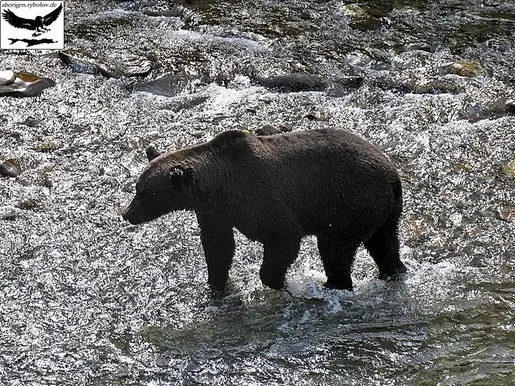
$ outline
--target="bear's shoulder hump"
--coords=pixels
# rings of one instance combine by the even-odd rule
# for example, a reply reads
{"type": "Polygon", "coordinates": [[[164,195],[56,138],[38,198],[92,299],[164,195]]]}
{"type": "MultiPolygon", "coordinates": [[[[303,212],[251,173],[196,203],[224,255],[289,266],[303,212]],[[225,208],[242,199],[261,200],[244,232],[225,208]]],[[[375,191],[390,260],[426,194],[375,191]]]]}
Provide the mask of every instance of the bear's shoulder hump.
{"type": "Polygon", "coordinates": [[[251,133],[245,130],[230,130],[221,133],[215,136],[210,142],[214,145],[229,143],[235,140],[240,138],[251,137],[252,135],[251,133]]]}

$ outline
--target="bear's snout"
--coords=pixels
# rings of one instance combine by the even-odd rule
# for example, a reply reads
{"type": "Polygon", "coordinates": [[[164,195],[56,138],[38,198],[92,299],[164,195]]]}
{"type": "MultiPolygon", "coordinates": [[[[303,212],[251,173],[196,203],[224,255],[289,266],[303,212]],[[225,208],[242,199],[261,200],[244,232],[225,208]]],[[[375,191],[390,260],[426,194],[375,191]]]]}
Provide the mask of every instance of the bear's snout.
{"type": "Polygon", "coordinates": [[[136,225],[141,223],[145,221],[141,218],[142,217],[137,215],[137,213],[136,209],[139,203],[139,200],[135,199],[134,198],[127,208],[126,207],[122,213],[122,217],[124,220],[129,222],[130,224],[135,225],[136,225]]]}

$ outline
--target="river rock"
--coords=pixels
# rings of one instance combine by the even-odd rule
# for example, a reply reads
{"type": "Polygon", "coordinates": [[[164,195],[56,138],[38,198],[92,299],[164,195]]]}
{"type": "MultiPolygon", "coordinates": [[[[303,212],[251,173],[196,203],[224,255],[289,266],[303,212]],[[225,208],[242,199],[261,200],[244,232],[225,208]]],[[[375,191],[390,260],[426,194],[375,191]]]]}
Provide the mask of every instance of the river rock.
{"type": "Polygon", "coordinates": [[[141,56],[112,52],[103,56],[90,54],[84,51],[72,50],[65,50],[58,53],[60,60],[74,72],[95,75],[101,75],[107,78],[125,76],[129,77],[138,76],[145,76],[149,74],[152,68],[152,62],[146,58],[141,56]]]}
{"type": "Polygon", "coordinates": [[[370,10],[364,8],[357,4],[344,4],[340,6],[341,13],[348,18],[350,27],[362,31],[375,30],[381,27],[381,19],[371,14],[370,10]]]}
{"type": "Polygon", "coordinates": [[[18,160],[14,159],[8,159],[0,164],[0,175],[11,177],[16,177],[21,173],[21,169],[18,160]]]}
{"type": "Polygon", "coordinates": [[[289,74],[266,77],[262,77],[258,76],[254,79],[256,83],[264,87],[278,92],[282,92],[286,93],[291,92],[314,91],[324,91],[328,86],[328,80],[322,77],[316,75],[299,73],[297,74],[289,74]]]}
{"type": "Polygon", "coordinates": [[[10,84],[11,83],[15,81],[16,75],[13,71],[9,70],[5,70],[7,71],[0,71],[0,85],[10,84]]]}
{"type": "Polygon", "coordinates": [[[478,63],[467,61],[458,61],[460,62],[449,63],[443,66],[442,71],[445,73],[458,75],[464,77],[475,77],[479,75],[480,71],[480,67],[478,63]]]}
{"type": "Polygon", "coordinates": [[[272,125],[268,124],[266,124],[261,127],[255,130],[255,134],[259,136],[272,135],[288,132],[292,131],[292,126],[288,124],[280,124],[276,127],[272,125]]]}
{"type": "Polygon", "coordinates": [[[58,54],[63,63],[69,67],[73,72],[95,75],[99,74],[109,78],[115,75],[107,69],[103,64],[97,62],[94,58],[83,52],[75,51],[60,51],[58,54]]]}
{"type": "Polygon", "coordinates": [[[432,44],[425,42],[414,42],[416,43],[411,43],[405,46],[404,49],[406,51],[423,51],[431,53],[435,53],[436,52],[436,48],[434,44],[432,44]]]}
{"type": "Polygon", "coordinates": [[[432,79],[427,81],[419,83],[414,86],[413,91],[416,94],[431,94],[450,93],[455,94],[460,91],[458,87],[453,83],[447,80],[439,79],[432,79]]]}
{"type": "Polygon", "coordinates": [[[502,206],[497,209],[497,212],[498,218],[504,221],[510,222],[515,221],[515,207],[506,205],[507,206],[502,206]]]}
{"type": "Polygon", "coordinates": [[[280,133],[280,130],[279,130],[273,126],[268,124],[266,124],[256,130],[255,129],[255,134],[259,136],[264,136],[278,134],[280,133]]]}
{"type": "Polygon", "coordinates": [[[339,78],[333,81],[330,81],[328,86],[326,90],[327,95],[333,97],[340,97],[347,94],[351,91],[356,89],[362,86],[364,79],[360,76],[348,76],[346,77],[339,78]]]}
{"type": "Polygon", "coordinates": [[[47,141],[43,141],[38,144],[35,149],[36,150],[40,152],[51,152],[56,150],[59,148],[59,144],[51,140],[45,140],[47,141]]]}
{"type": "Polygon", "coordinates": [[[38,95],[43,90],[50,87],[54,87],[55,83],[53,80],[46,78],[41,78],[35,74],[19,72],[20,73],[15,73],[13,80],[8,71],[3,71],[6,75],[2,84],[0,84],[0,96],[25,97],[38,95]],[[12,81],[7,84],[7,75],[12,81]]]}
{"type": "Polygon", "coordinates": [[[515,159],[513,160],[511,160],[505,167],[504,165],[503,171],[505,175],[511,178],[515,178],[515,159]]]}
{"type": "Polygon", "coordinates": [[[507,100],[504,107],[504,110],[506,113],[515,115],[515,99],[509,99],[511,100],[507,100]]]}
{"type": "Polygon", "coordinates": [[[134,92],[147,92],[152,94],[170,97],[174,97],[187,87],[190,81],[190,79],[186,73],[178,73],[174,74],[170,73],[166,73],[155,79],[133,85],[132,90],[134,92]]]}

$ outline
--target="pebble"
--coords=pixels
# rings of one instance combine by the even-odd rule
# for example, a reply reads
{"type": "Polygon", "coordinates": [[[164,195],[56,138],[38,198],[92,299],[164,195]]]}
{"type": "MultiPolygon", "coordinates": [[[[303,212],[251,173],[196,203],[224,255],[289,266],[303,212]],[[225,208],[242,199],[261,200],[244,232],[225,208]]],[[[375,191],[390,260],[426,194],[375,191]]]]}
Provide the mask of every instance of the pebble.
{"type": "Polygon", "coordinates": [[[16,76],[16,75],[13,71],[9,70],[4,70],[6,71],[0,71],[0,85],[10,84],[11,83],[15,80],[16,76]]]}
{"type": "Polygon", "coordinates": [[[168,97],[174,97],[186,88],[189,83],[189,79],[187,75],[183,73],[171,74],[173,73],[166,73],[153,80],[148,81],[141,83],[135,84],[132,89],[133,92],[146,92],[157,95],[168,97]]]}
{"type": "Polygon", "coordinates": [[[287,93],[291,92],[314,91],[322,91],[326,89],[328,85],[328,81],[320,76],[308,74],[293,73],[295,74],[289,74],[266,77],[256,77],[255,82],[264,87],[275,91],[287,93]]]}
{"type": "Polygon", "coordinates": [[[503,171],[506,176],[511,178],[515,178],[515,159],[511,161],[506,165],[504,166],[503,171]]]}
{"type": "Polygon", "coordinates": [[[433,79],[417,84],[412,91],[416,94],[431,94],[450,93],[454,94],[459,92],[459,88],[454,84],[445,80],[433,79]]]}
{"type": "Polygon", "coordinates": [[[497,212],[498,218],[504,221],[510,222],[515,221],[515,207],[511,206],[502,206],[497,209],[497,212]]]}
{"type": "Polygon", "coordinates": [[[445,65],[442,70],[445,73],[458,75],[464,77],[475,77],[479,75],[481,69],[479,64],[473,62],[467,61],[458,61],[460,62],[450,63],[445,65]]]}
{"type": "Polygon", "coordinates": [[[37,95],[47,88],[52,87],[56,84],[52,79],[42,78],[34,74],[28,73],[15,73],[11,71],[0,71],[0,96],[27,97],[37,95]],[[8,80],[11,79],[10,73],[16,74],[15,76],[8,84],[8,80]]]}
{"type": "Polygon", "coordinates": [[[18,161],[15,159],[8,159],[0,164],[0,175],[11,177],[17,177],[21,172],[21,170],[18,161]]]}
{"type": "Polygon", "coordinates": [[[101,57],[81,51],[71,50],[65,50],[58,53],[59,58],[74,72],[95,75],[99,74],[107,78],[124,76],[129,77],[145,76],[149,74],[152,68],[152,62],[144,57],[133,55],[124,55],[114,52],[109,55],[105,54],[101,57]]]}
{"type": "Polygon", "coordinates": [[[266,124],[256,130],[255,129],[255,134],[259,136],[264,136],[278,134],[280,133],[280,130],[276,129],[274,126],[267,124],[266,124]]]}

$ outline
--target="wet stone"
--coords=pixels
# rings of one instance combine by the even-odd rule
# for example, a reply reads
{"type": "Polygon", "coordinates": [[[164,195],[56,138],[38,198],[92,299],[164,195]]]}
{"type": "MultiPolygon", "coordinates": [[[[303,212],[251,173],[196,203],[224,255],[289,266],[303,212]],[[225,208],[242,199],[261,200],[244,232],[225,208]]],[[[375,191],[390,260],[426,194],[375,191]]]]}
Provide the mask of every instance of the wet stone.
{"type": "Polygon", "coordinates": [[[0,84],[0,96],[23,97],[28,97],[37,95],[47,88],[52,87],[56,84],[53,80],[46,78],[41,78],[34,74],[21,72],[16,74],[15,78],[10,83],[6,83],[8,77],[4,78],[3,84],[0,84]]]}
{"type": "Polygon", "coordinates": [[[255,134],[259,136],[265,136],[270,135],[279,134],[281,131],[274,127],[274,126],[267,124],[256,130],[255,129],[255,134]]]}
{"type": "Polygon", "coordinates": [[[364,31],[375,30],[381,27],[382,24],[381,19],[372,15],[370,11],[362,7],[357,4],[350,4],[346,5],[342,5],[341,10],[342,14],[348,18],[350,27],[357,30],[364,31]]]}
{"type": "Polygon", "coordinates": [[[175,96],[185,89],[190,81],[189,77],[185,73],[180,73],[174,74],[168,73],[160,76],[156,79],[141,83],[135,84],[132,89],[133,92],[147,92],[153,94],[167,97],[171,97],[175,96]]]}
{"type": "Polygon", "coordinates": [[[292,125],[284,123],[282,124],[280,124],[276,127],[282,132],[291,132],[293,128],[292,125]]]}
{"type": "Polygon", "coordinates": [[[505,167],[504,165],[503,171],[505,175],[511,178],[515,178],[515,159],[513,160],[511,160],[505,167]]]}
{"type": "Polygon", "coordinates": [[[145,76],[150,73],[153,65],[151,61],[144,57],[140,56],[114,52],[100,56],[83,51],[73,50],[61,51],[58,54],[63,63],[69,67],[73,72],[95,75],[101,75],[108,78],[126,76],[126,77],[145,76]]]}
{"type": "Polygon", "coordinates": [[[505,104],[504,109],[506,113],[515,115],[515,99],[510,99],[512,100],[507,100],[505,104]]]}
{"type": "Polygon", "coordinates": [[[208,100],[208,97],[204,95],[196,95],[192,96],[188,96],[178,101],[173,101],[162,108],[171,110],[175,112],[190,109],[202,104],[208,100]]]}
{"type": "Polygon", "coordinates": [[[340,97],[348,94],[352,91],[362,86],[364,78],[360,76],[349,76],[347,77],[343,77],[330,82],[328,87],[326,91],[328,96],[335,97],[340,97]]]}
{"type": "Polygon", "coordinates": [[[315,91],[324,91],[328,86],[328,81],[324,78],[320,76],[309,74],[284,74],[286,75],[281,75],[266,77],[256,77],[255,82],[264,87],[279,92],[287,93],[292,92],[315,91]]]}
{"type": "Polygon", "coordinates": [[[54,151],[59,148],[59,146],[56,142],[52,141],[44,141],[40,143],[37,146],[36,150],[40,152],[49,152],[54,151]]]}
{"type": "Polygon", "coordinates": [[[40,122],[36,119],[33,117],[30,116],[21,122],[21,124],[30,127],[35,127],[39,126],[40,122]]]}
{"type": "Polygon", "coordinates": [[[62,62],[70,68],[74,72],[95,75],[100,74],[108,78],[113,76],[105,67],[98,63],[95,63],[95,59],[84,53],[76,51],[60,51],[58,55],[62,62]]]}
{"type": "Polygon", "coordinates": [[[475,102],[467,105],[463,110],[463,117],[467,119],[471,122],[475,122],[484,119],[489,119],[499,117],[507,113],[509,113],[506,108],[507,104],[507,97],[501,97],[493,99],[483,103],[479,103],[475,102]]]}
{"type": "Polygon", "coordinates": [[[21,173],[21,169],[18,160],[14,159],[8,159],[0,164],[0,175],[5,176],[12,177],[16,177],[21,173]]]}
{"type": "Polygon", "coordinates": [[[405,51],[423,51],[427,52],[432,53],[436,52],[436,47],[433,45],[429,43],[425,42],[415,42],[417,43],[412,43],[405,46],[405,51]]]}
{"type": "Polygon", "coordinates": [[[442,69],[444,73],[458,75],[464,77],[474,77],[478,76],[480,72],[480,68],[479,64],[473,62],[467,61],[458,61],[460,62],[450,63],[444,66],[442,69]]]}
{"type": "Polygon", "coordinates": [[[15,79],[16,78],[16,74],[14,72],[10,70],[5,70],[7,71],[0,71],[0,85],[8,84],[12,83],[15,79]]]}
{"type": "Polygon", "coordinates": [[[497,214],[498,218],[504,221],[511,222],[515,221],[515,206],[511,206],[507,205],[506,206],[502,206],[497,209],[497,214]]]}
{"type": "Polygon", "coordinates": [[[450,82],[446,80],[437,79],[433,79],[428,81],[415,85],[413,92],[417,94],[433,94],[448,93],[455,94],[460,92],[459,88],[455,84],[450,82]]]}

